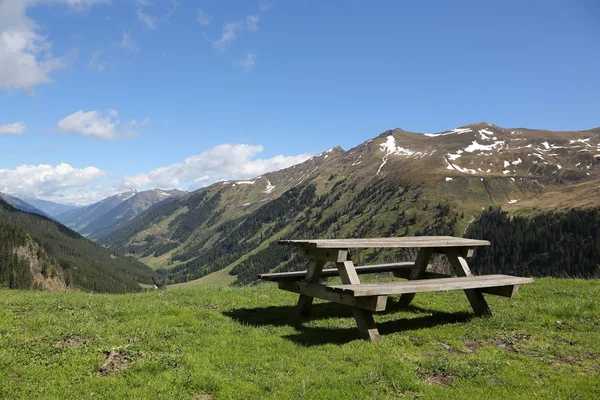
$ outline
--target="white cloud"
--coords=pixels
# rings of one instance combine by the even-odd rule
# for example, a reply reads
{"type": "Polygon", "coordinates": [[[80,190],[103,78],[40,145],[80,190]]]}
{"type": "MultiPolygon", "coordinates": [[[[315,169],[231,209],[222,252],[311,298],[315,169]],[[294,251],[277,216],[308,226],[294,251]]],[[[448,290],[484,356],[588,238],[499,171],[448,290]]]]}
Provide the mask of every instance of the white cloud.
{"type": "Polygon", "coordinates": [[[258,5],[260,11],[265,11],[269,10],[272,6],[273,5],[273,1],[271,0],[259,0],[258,5]]]}
{"type": "Polygon", "coordinates": [[[157,20],[157,18],[146,13],[141,9],[138,9],[136,12],[137,18],[142,22],[150,29],[152,30],[156,28],[157,20]]]}
{"type": "Polygon", "coordinates": [[[213,45],[217,50],[224,51],[228,47],[231,42],[235,41],[239,33],[246,31],[251,32],[256,32],[258,28],[259,15],[248,16],[244,19],[239,21],[233,21],[227,22],[223,25],[221,37],[217,40],[206,37],[213,45]]]}
{"type": "Polygon", "coordinates": [[[98,72],[102,72],[105,68],[105,64],[100,58],[101,53],[102,55],[102,51],[97,51],[92,54],[92,56],[88,64],[88,68],[94,70],[98,72]]]}
{"type": "MultiPolygon", "coordinates": [[[[139,21],[146,25],[149,29],[153,30],[157,28],[159,24],[161,24],[169,20],[170,17],[175,13],[179,6],[179,0],[170,0],[169,2],[168,9],[164,10],[163,8],[161,15],[152,15],[146,12],[144,8],[153,7],[155,3],[143,0],[136,0],[135,4],[140,7],[136,9],[136,15],[139,21]]],[[[162,2],[158,5],[164,6],[164,2],[162,2]]]]}
{"type": "Polygon", "coordinates": [[[246,24],[248,31],[252,32],[256,32],[258,29],[259,16],[257,15],[253,15],[255,16],[247,16],[246,19],[246,24]]]}
{"type": "Polygon", "coordinates": [[[255,64],[256,62],[256,55],[252,52],[248,52],[244,58],[235,61],[234,63],[238,66],[243,70],[247,72],[251,70],[255,64]]]}
{"type": "Polygon", "coordinates": [[[210,25],[210,17],[206,12],[201,9],[199,9],[197,10],[198,14],[198,21],[202,26],[206,26],[210,25]]]}
{"type": "Polygon", "coordinates": [[[212,148],[201,154],[189,157],[182,162],[158,168],[149,172],[123,178],[122,187],[127,188],[132,187],[136,188],[153,187],[180,187],[186,184],[192,189],[205,186],[226,179],[246,179],[291,166],[307,160],[310,156],[309,154],[302,154],[294,156],[279,155],[268,159],[254,159],[256,155],[264,150],[262,145],[233,144],[223,144],[212,148]]]}
{"type": "Polygon", "coordinates": [[[0,135],[20,135],[24,133],[26,129],[27,128],[25,124],[21,122],[16,122],[18,123],[14,123],[6,125],[0,125],[0,135]]]}
{"type": "Polygon", "coordinates": [[[119,44],[121,48],[134,53],[139,53],[140,49],[136,41],[132,39],[130,34],[128,33],[124,33],[122,39],[119,44]]]}
{"type": "Polygon", "coordinates": [[[124,131],[116,129],[121,122],[115,118],[119,115],[116,110],[110,109],[103,113],[95,110],[87,112],[80,110],[62,119],[58,124],[58,129],[62,132],[66,132],[90,137],[100,139],[109,140],[121,138],[129,138],[137,135],[136,129],[146,124],[148,120],[138,123],[135,119],[124,124],[124,131]]]}
{"type": "Polygon", "coordinates": [[[35,197],[56,195],[64,191],[74,188],[80,188],[104,178],[106,173],[95,167],[75,168],[65,162],[55,166],[45,164],[35,165],[23,165],[13,169],[0,169],[0,191],[8,193],[26,195],[35,197]]]}
{"type": "Polygon", "coordinates": [[[105,0],[0,0],[0,88],[8,91],[21,90],[32,92],[37,85],[53,82],[51,75],[54,71],[65,67],[67,63],[63,58],[54,56],[52,52],[52,44],[47,37],[39,33],[40,29],[36,22],[29,18],[26,14],[28,8],[37,5],[65,5],[75,10],[83,9],[93,5],[108,2],[105,0]]]}

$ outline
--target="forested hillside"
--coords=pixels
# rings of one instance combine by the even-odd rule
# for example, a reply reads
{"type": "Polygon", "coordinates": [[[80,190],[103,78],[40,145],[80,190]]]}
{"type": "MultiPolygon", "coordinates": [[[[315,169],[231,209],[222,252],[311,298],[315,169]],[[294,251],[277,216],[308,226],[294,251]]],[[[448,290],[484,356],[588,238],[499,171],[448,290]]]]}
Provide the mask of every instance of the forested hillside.
{"type": "Polygon", "coordinates": [[[14,224],[0,220],[0,287],[4,286],[15,289],[27,289],[31,286],[33,279],[26,261],[19,258],[14,250],[18,247],[27,245],[27,234],[21,228],[14,224]]]}
{"type": "Polygon", "coordinates": [[[543,276],[589,278],[600,278],[600,209],[581,210],[575,209],[562,213],[553,212],[541,213],[530,218],[518,216],[511,217],[507,212],[495,207],[489,207],[469,227],[466,237],[489,240],[493,245],[486,247],[478,248],[472,260],[473,269],[480,274],[492,274],[499,273],[523,276],[543,276]]]}
{"type": "Polygon", "coordinates": [[[27,276],[28,269],[23,260],[15,256],[16,247],[25,246],[29,239],[42,249],[39,261],[48,262],[50,274],[53,268],[57,274],[64,276],[66,284],[70,287],[101,292],[118,293],[141,290],[139,283],[152,284],[153,271],[134,259],[114,256],[106,249],[86,239],[77,233],[47,218],[17,210],[0,199],[0,231],[2,232],[0,260],[4,261],[0,267],[0,283],[10,287],[25,288],[31,286],[31,273],[27,276]]]}

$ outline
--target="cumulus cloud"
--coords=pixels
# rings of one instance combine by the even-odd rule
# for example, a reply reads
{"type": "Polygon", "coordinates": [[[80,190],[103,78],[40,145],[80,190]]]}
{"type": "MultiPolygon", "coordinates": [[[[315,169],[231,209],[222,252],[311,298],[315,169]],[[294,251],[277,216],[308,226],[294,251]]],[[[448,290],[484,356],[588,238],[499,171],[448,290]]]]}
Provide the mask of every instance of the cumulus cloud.
{"type": "Polygon", "coordinates": [[[96,138],[96,139],[111,140],[121,138],[129,138],[137,135],[136,129],[146,124],[149,120],[147,119],[140,123],[135,120],[127,122],[123,125],[123,130],[119,130],[118,126],[122,123],[117,119],[118,113],[115,109],[110,109],[105,112],[80,110],[66,117],[57,123],[59,131],[96,138]]]}
{"type": "Polygon", "coordinates": [[[255,159],[256,155],[264,150],[262,145],[234,144],[223,144],[212,148],[201,154],[189,157],[182,162],[158,168],[149,172],[123,178],[122,186],[138,188],[151,187],[180,187],[187,184],[191,190],[227,179],[246,179],[258,176],[262,174],[291,166],[307,160],[310,156],[309,154],[302,154],[294,156],[279,155],[268,159],[255,159]]]}
{"type": "Polygon", "coordinates": [[[96,182],[105,177],[106,173],[95,167],[75,168],[66,163],[62,163],[56,166],[46,164],[34,165],[23,165],[13,169],[0,169],[0,191],[13,194],[22,194],[34,197],[56,195],[61,192],[73,188],[80,188],[91,183],[96,182]]]}
{"type": "Polygon", "coordinates": [[[235,41],[239,33],[246,31],[251,32],[256,32],[258,29],[259,15],[251,15],[242,20],[226,22],[223,26],[221,37],[218,39],[207,38],[217,50],[223,51],[227,49],[231,42],[235,41]]]}
{"type": "Polygon", "coordinates": [[[21,122],[16,122],[18,123],[14,123],[6,125],[0,125],[0,135],[20,135],[24,133],[26,129],[27,128],[25,124],[21,122]]]}
{"type": "Polygon", "coordinates": [[[243,70],[247,72],[251,70],[254,66],[256,62],[256,55],[252,52],[248,52],[244,58],[235,61],[234,63],[238,66],[243,70]]]}
{"type": "Polygon", "coordinates": [[[63,58],[54,56],[52,52],[52,44],[45,35],[41,34],[39,25],[26,15],[27,8],[38,5],[65,5],[75,10],[82,9],[93,5],[108,2],[105,0],[0,0],[0,88],[8,91],[23,90],[30,92],[38,85],[52,82],[51,73],[66,66],[66,62],[63,58]]]}

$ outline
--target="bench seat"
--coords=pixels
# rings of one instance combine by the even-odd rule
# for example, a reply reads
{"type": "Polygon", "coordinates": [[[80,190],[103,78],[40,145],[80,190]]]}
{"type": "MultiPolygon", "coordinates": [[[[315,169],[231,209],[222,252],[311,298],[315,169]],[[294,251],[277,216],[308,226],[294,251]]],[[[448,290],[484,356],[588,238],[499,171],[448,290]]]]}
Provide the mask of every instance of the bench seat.
{"type": "MultiPolygon", "coordinates": [[[[414,262],[401,262],[399,263],[379,264],[375,265],[359,266],[355,267],[357,274],[365,274],[376,273],[393,272],[396,277],[407,278],[410,274],[411,270],[414,265],[414,262]]],[[[290,271],[292,272],[270,273],[257,275],[260,279],[270,281],[297,281],[303,279],[308,271],[290,271]]],[[[322,270],[321,278],[339,276],[339,272],[337,268],[332,268],[322,270]]],[[[447,275],[426,271],[424,278],[430,279],[435,278],[444,278],[449,276],[447,275]]]]}
{"type": "Polygon", "coordinates": [[[353,297],[376,296],[396,294],[414,293],[466,289],[477,289],[485,293],[495,294],[508,297],[512,297],[517,293],[513,289],[519,285],[523,284],[532,283],[534,279],[504,275],[483,275],[479,276],[457,277],[441,279],[424,279],[396,282],[353,284],[327,286],[327,290],[334,293],[347,294],[353,297]],[[503,290],[497,290],[500,288],[506,288],[503,290]]]}

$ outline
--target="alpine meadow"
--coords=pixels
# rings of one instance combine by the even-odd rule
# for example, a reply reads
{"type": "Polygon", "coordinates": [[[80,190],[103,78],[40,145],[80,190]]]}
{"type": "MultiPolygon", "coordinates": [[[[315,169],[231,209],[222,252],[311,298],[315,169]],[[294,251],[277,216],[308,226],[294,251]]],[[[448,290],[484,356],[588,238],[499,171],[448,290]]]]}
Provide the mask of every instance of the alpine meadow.
{"type": "Polygon", "coordinates": [[[600,161],[600,9],[593,1],[501,2],[290,1],[270,0],[199,2],[180,0],[0,0],[0,399],[600,399],[600,161]]]}

